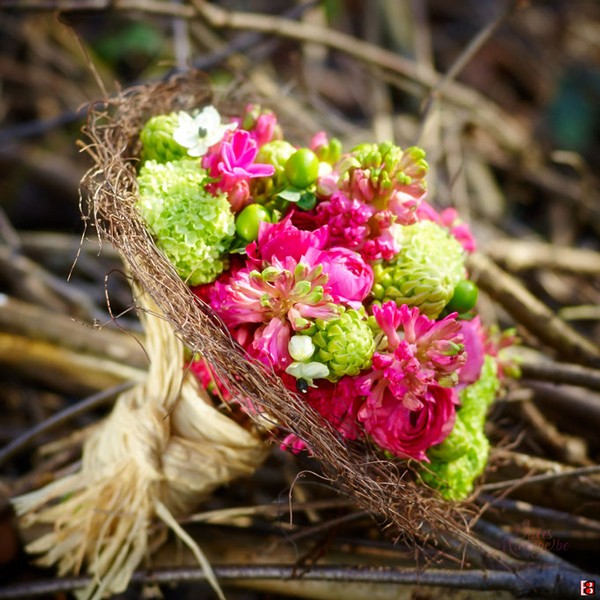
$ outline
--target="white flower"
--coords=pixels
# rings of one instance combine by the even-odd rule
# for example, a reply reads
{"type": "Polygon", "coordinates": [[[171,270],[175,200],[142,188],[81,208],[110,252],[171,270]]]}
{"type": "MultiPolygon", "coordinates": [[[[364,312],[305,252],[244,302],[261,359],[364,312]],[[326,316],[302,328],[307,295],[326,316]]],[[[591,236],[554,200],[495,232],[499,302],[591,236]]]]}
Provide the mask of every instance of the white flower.
{"type": "Polygon", "coordinates": [[[318,379],[327,377],[329,374],[329,368],[322,363],[316,362],[310,362],[306,363],[300,362],[293,362],[286,368],[286,372],[297,379],[303,379],[312,387],[316,387],[313,383],[313,379],[318,379]]]}
{"type": "Polygon", "coordinates": [[[296,361],[303,362],[311,358],[315,351],[315,346],[310,336],[304,335],[295,335],[290,338],[288,345],[288,351],[291,357],[296,361]]]}
{"type": "Polygon", "coordinates": [[[222,140],[226,132],[237,127],[236,123],[221,124],[221,116],[214,106],[206,106],[201,112],[194,116],[182,111],[178,113],[178,124],[173,133],[173,139],[182,146],[188,149],[188,154],[192,157],[200,157],[204,155],[210,147],[222,140]]]}

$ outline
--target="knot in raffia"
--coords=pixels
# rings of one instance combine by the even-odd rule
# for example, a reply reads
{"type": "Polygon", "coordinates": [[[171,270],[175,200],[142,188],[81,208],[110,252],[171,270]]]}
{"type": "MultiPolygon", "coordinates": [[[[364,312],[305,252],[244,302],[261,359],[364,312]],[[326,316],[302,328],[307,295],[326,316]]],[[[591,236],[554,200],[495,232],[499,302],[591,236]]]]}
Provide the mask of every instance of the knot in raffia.
{"type": "Polygon", "coordinates": [[[247,431],[212,405],[191,373],[184,373],[184,346],[149,298],[143,300],[150,310],[141,313],[146,333],[145,345],[150,363],[146,378],[119,396],[111,414],[94,428],[84,445],[81,467],[77,472],[60,479],[41,489],[13,500],[24,527],[36,524],[49,524],[53,529],[29,545],[28,551],[41,554],[40,564],[47,566],[57,564],[60,574],[79,572],[85,564],[94,581],[80,596],[87,598],[98,598],[107,593],[118,593],[126,588],[133,572],[161,531],[152,527],[157,517],[173,528],[193,550],[205,568],[210,569],[200,550],[177,524],[175,518],[189,513],[217,487],[242,476],[251,474],[266,456],[267,447],[256,431],[247,431]]]}

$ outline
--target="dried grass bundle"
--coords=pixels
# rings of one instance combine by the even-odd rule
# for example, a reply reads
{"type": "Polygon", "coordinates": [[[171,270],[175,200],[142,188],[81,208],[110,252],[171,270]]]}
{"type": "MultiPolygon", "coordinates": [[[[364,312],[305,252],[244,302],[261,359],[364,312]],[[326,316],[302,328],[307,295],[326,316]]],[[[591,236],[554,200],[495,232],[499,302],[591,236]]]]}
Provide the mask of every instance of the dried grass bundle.
{"type": "Polygon", "coordinates": [[[80,595],[84,598],[99,598],[106,594],[124,591],[134,571],[162,532],[152,525],[157,516],[174,530],[191,548],[211,578],[211,570],[201,551],[177,524],[174,517],[188,514],[217,487],[254,471],[266,457],[267,447],[257,431],[248,431],[214,407],[191,373],[184,374],[184,346],[174,334],[170,323],[161,316],[151,299],[138,296],[138,301],[146,308],[141,316],[146,333],[146,348],[150,361],[147,379],[120,395],[111,414],[96,426],[84,445],[81,468],[75,473],[60,479],[41,489],[13,500],[24,527],[39,523],[51,525],[53,530],[27,546],[28,552],[45,554],[39,563],[46,566],[57,564],[60,574],[79,572],[85,563],[94,580],[80,595]]]}
{"type": "MultiPolygon", "coordinates": [[[[188,428],[195,429],[204,418],[205,404],[186,400],[191,383],[187,377],[181,388],[181,341],[194,352],[200,352],[234,396],[246,398],[255,406],[257,415],[290,429],[308,445],[333,483],[360,506],[377,516],[396,535],[424,544],[433,530],[450,528],[467,540],[464,510],[438,499],[431,490],[416,482],[407,463],[387,460],[373,448],[343,439],[324,419],[263,366],[247,360],[217,316],[191,292],[155,244],[135,207],[137,194],[136,167],[139,154],[139,132],[149,117],[177,110],[189,110],[214,102],[226,115],[228,106],[212,99],[205,79],[192,72],[166,82],[126,90],[113,100],[91,109],[85,132],[91,142],[84,148],[96,163],[82,181],[84,219],[118,249],[132,275],[171,325],[161,324],[162,338],[154,340],[152,352],[159,352],[171,360],[157,376],[162,379],[161,403],[154,417],[146,416],[135,425],[147,429],[134,452],[143,458],[143,471],[149,488],[147,498],[156,497],[176,515],[192,508],[187,499],[195,494],[196,503],[219,482],[201,483],[197,473],[207,464],[199,447],[184,461],[166,461],[160,476],[151,449],[160,446],[159,455],[165,457],[163,445],[173,445],[174,428],[184,426],[178,416],[187,410],[197,413],[186,417],[188,428]],[[163,418],[179,393],[181,398],[169,421],[163,418]]],[[[156,506],[137,505],[137,516],[127,524],[128,534],[119,538],[125,549],[107,539],[101,562],[98,545],[85,546],[88,550],[77,549],[87,535],[98,535],[98,525],[75,517],[74,510],[86,493],[97,498],[98,493],[75,474],[74,479],[57,482],[54,489],[38,492],[16,501],[21,514],[26,514],[25,521],[52,520],[59,512],[62,518],[53,534],[36,542],[30,550],[46,552],[45,563],[59,562],[62,571],[79,568],[84,558],[90,562],[90,570],[99,577],[113,576],[112,591],[122,588],[147,548],[146,538],[151,516],[157,514],[156,506]],[[39,508],[51,498],[72,491],[78,495],[51,509],[39,508]],[[69,530],[61,551],[51,548],[69,530]],[[70,514],[58,508],[69,505],[70,514]]],[[[220,453],[225,478],[247,472],[264,451],[253,436],[231,423],[223,428],[236,428],[224,442],[203,432],[207,454],[220,453]]],[[[129,396],[120,403],[135,411],[125,418],[118,405],[113,416],[96,434],[96,438],[114,436],[115,449],[127,433],[126,419],[147,409],[129,396]]],[[[119,528],[114,519],[128,499],[124,489],[119,496],[107,498],[101,510],[114,511],[102,527],[119,528]]],[[[97,467],[122,459],[117,450],[97,467]]],[[[179,446],[180,452],[191,453],[186,441],[179,446]]],[[[113,469],[113,477],[131,477],[113,469]]],[[[154,392],[148,383],[147,392],[154,392]]]]}

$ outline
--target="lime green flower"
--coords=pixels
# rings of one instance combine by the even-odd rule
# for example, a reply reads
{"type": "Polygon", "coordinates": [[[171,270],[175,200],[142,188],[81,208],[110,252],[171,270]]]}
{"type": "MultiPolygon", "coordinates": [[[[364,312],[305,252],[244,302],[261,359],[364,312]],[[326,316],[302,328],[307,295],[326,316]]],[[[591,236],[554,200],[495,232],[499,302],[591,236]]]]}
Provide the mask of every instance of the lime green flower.
{"type": "Polygon", "coordinates": [[[182,278],[191,286],[212,282],[227,266],[223,257],[235,232],[234,218],[226,194],[213,195],[203,189],[207,179],[206,171],[200,168],[196,160],[183,160],[161,164],[149,159],[142,167],[138,176],[139,196],[137,206],[161,249],[182,278]]]}
{"type": "Polygon", "coordinates": [[[375,281],[372,292],[376,300],[382,303],[393,299],[398,305],[405,304],[418,307],[423,314],[433,319],[437,318],[453,296],[456,285],[465,278],[464,251],[460,243],[443,228],[431,221],[421,221],[412,225],[398,226],[392,230],[401,251],[394,258],[392,262],[383,262],[374,266],[375,281]]]}
{"type": "Polygon", "coordinates": [[[317,319],[312,334],[312,339],[316,349],[313,359],[328,366],[330,373],[328,378],[332,381],[336,381],[345,375],[353,376],[371,365],[371,358],[375,349],[373,332],[367,321],[363,311],[348,309],[337,317],[327,320],[317,319]]]}
{"type": "Polygon", "coordinates": [[[474,480],[482,473],[487,463],[490,445],[484,432],[486,414],[496,395],[499,385],[496,362],[493,357],[487,356],[485,360],[479,380],[464,389],[460,394],[461,406],[457,413],[455,427],[443,443],[430,449],[427,456],[432,460],[421,472],[422,479],[432,487],[437,489],[446,500],[462,500],[472,492],[474,480]]]}
{"type": "Polygon", "coordinates": [[[140,138],[142,143],[142,152],[141,156],[142,162],[149,160],[154,160],[160,163],[188,158],[187,149],[175,141],[173,137],[174,130],[178,127],[179,119],[179,114],[174,112],[166,115],[160,115],[150,118],[146,123],[140,134],[140,138]]]}

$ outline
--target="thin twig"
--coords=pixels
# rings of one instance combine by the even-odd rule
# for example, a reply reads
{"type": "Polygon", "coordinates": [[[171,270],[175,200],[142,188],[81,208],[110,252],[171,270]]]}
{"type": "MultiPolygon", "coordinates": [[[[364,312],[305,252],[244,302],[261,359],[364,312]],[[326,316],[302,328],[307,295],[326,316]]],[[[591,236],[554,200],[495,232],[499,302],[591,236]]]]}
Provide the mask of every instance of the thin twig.
{"type": "MultiPolygon", "coordinates": [[[[420,65],[395,53],[335,30],[305,22],[298,22],[285,18],[262,14],[228,11],[204,0],[190,0],[196,10],[212,27],[258,31],[267,34],[281,36],[305,42],[317,43],[340,51],[362,62],[400,75],[419,84],[427,89],[433,89],[440,83],[441,75],[426,65],[420,65]]],[[[519,152],[528,144],[520,127],[515,124],[510,116],[493,103],[474,90],[462,84],[452,81],[445,86],[442,95],[453,104],[470,109],[477,107],[487,115],[494,114],[493,118],[501,121],[503,128],[503,143],[510,146],[514,151],[519,152]]],[[[475,113],[474,118],[480,117],[475,113]]]]}
{"type": "Polygon", "coordinates": [[[139,10],[147,13],[185,18],[190,18],[194,16],[194,12],[189,6],[157,0],[3,0],[3,8],[25,10],[70,12],[74,11],[105,10],[139,10]]]}
{"type": "Polygon", "coordinates": [[[522,271],[532,269],[548,269],[587,276],[600,276],[600,253],[587,249],[562,246],[538,242],[508,239],[492,240],[485,248],[485,252],[493,259],[505,265],[509,271],[522,271]]]}
{"type": "Polygon", "coordinates": [[[445,87],[456,78],[459,74],[473,58],[478,51],[485,45],[504,21],[510,16],[517,5],[521,4],[520,0],[511,0],[498,15],[479,31],[457,58],[446,73],[442,77],[430,92],[422,110],[422,116],[423,129],[435,100],[442,94],[445,87]]]}
{"type": "Polygon", "coordinates": [[[27,431],[0,450],[0,465],[1,465],[16,454],[22,451],[39,437],[43,434],[58,426],[108,402],[115,396],[132,386],[135,382],[127,382],[103,391],[96,393],[73,405],[55,414],[27,431]]]}
{"type": "Polygon", "coordinates": [[[543,304],[516,279],[503,270],[486,256],[480,253],[474,253],[469,256],[468,267],[471,271],[473,279],[510,314],[528,330],[542,341],[559,350],[562,356],[569,357],[574,360],[600,367],[600,348],[594,343],[580,334],[552,312],[550,308],[543,304]]]}
{"type": "Polygon", "coordinates": [[[504,551],[518,559],[530,559],[540,563],[556,566],[568,570],[577,569],[577,567],[571,564],[542,547],[534,542],[524,539],[504,530],[497,526],[484,520],[479,520],[474,526],[474,530],[480,534],[485,536],[485,540],[492,541],[504,551]]]}
{"type": "MultiPolygon", "coordinates": [[[[442,586],[454,589],[489,590],[507,590],[519,597],[565,598],[573,596],[573,590],[579,590],[581,579],[590,579],[595,577],[574,569],[570,571],[559,565],[528,566],[510,571],[430,569],[423,571],[411,569],[376,567],[322,566],[313,567],[298,577],[296,565],[230,565],[213,567],[217,578],[223,581],[248,580],[308,581],[353,582],[364,582],[386,584],[428,586],[442,586]]],[[[7,586],[0,591],[0,600],[12,600],[80,589],[92,580],[88,577],[74,577],[7,586]]],[[[206,581],[205,573],[199,568],[168,568],[136,572],[132,578],[133,583],[142,584],[153,583],[162,584],[182,582],[206,581]]]]}
{"type": "Polygon", "coordinates": [[[600,532],[600,521],[570,513],[546,507],[531,504],[521,500],[514,500],[507,498],[499,498],[486,494],[480,494],[477,499],[488,504],[490,508],[497,508],[504,512],[508,512],[524,514],[532,518],[543,519],[547,521],[557,521],[562,523],[564,527],[571,528],[580,528],[587,531],[591,530],[600,532]]]}
{"type": "Polygon", "coordinates": [[[541,360],[537,361],[524,359],[526,360],[519,360],[519,367],[524,378],[538,380],[550,383],[567,384],[585,387],[586,388],[600,391],[600,370],[588,368],[579,365],[548,360],[541,360]]]}
{"type": "Polygon", "coordinates": [[[573,478],[590,475],[600,474],[600,465],[594,465],[592,466],[565,470],[560,472],[546,473],[529,476],[525,476],[519,479],[508,480],[492,483],[482,485],[480,489],[487,492],[509,488],[516,489],[524,485],[528,485],[534,483],[546,482],[564,478],[573,478]]]}

